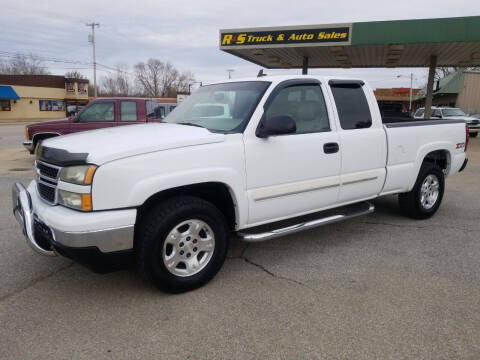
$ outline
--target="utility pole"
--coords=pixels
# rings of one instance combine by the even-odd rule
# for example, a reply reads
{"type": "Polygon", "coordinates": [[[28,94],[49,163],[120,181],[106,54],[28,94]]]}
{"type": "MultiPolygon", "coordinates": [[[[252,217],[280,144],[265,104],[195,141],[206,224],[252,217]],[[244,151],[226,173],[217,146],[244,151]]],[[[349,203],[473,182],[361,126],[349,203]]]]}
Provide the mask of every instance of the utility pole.
{"type": "Polygon", "coordinates": [[[92,45],[93,53],[93,63],[94,83],[94,98],[98,97],[97,96],[97,92],[96,73],[96,63],[95,42],[95,27],[99,27],[101,25],[98,23],[92,22],[85,25],[91,27],[91,33],[89,36],[89,41],[92,45]]]}
{"type": "MultiPolygon", "coordinates": [[[[412,110],[413,92],[413,82],[414,76],[412,72],[410,75],[410,81],[409,98],[409,112],[413,111],[412,110]]],[[[406,76],[402,75],[397,75],[397,78],[403,77],[407,77],[406,76]]]]}
{"type": "Polygon", "coordinates": [[[228,69],[226,70],[228,73],[228,79],[231,79],[231,76],[232,72],[236,71],[233,69],[228,69]]]}

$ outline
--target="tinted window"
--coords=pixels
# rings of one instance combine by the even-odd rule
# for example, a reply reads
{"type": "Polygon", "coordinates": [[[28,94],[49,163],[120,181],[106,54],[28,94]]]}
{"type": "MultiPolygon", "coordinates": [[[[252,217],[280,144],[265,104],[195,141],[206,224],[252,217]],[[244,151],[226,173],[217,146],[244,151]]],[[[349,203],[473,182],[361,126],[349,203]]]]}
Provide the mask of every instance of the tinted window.
{"type": "Polygon", "coordinates": [[[151,100],[147,100],[146,104],[147,112],[147,117],[155,119],[163,119],[165,116],[165,110],[164,106],[155,101],[151,100]]]}
{"type": "Polygon", "coordinates": [[[441,117],[441,113],[440,109],[433,109],[431,113],[431,116],[434,117],[439,117],[439,118],[441,117]]]}
{"type": "Polygon", "coordinates": [[[172,112],[174,110],[176,106],[172,105],[171,105],[169,109],[169,112],[172,112]]]}
{"type": "Polygon", "coordinates": [[[454,109],[444,109],[442,110],[445,117],[456,116],[466,116],[466,114],[460,109],[452,108],[454,109]]]}
{"type": "Polygon", "coordinates": [[[331,86],[332,91],[336,105],[340,122],[342,129],[352,129],[367,128],[371,127],[372,123],[370,111],[362,86],[358,84],[340,84],[331,86]]]}
{"type": "Polygon", "coordinates": [[[103,102],[97,102],[93,103],[83,110],[79,117],[79,122],[114,122],[114,114],[115,102],[107,102],[101,101],[103,102]]]}
{"type": "Polygon", "coordinates": [[[266,112],[267,118],[278,115],[289,115],[295,120],[297,129],[296,133],[307,133],[325,131],[330,130],[327,111],[322,92],[320,86],[316,85],[300,85],[285,88],[279,91],[271,103],[266,112]]]}
{"type": "Polygon", "coordinates": [[[414,116],[419,117],[423,116],[424,114],[424,109],[418,109],[415,114],[414,116]]]}
{"type": "Polygon", "coordinates": [[[137,106],[136,102],[132,101],[122,101],[121,104],[121,110],[120,108],[121,114],[121,121],[131,121],[133,122],[137,121],[137,106]]]}

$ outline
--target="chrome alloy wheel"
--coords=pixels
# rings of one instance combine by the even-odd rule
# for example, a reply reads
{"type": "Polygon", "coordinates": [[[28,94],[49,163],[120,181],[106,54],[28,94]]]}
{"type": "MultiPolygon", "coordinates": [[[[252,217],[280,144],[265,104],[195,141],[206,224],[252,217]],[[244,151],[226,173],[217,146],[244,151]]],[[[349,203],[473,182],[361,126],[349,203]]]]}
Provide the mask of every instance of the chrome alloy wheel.
{"type": "Polygon", "coordinates": [[[211,261],[215,247],[215,237],[213,231],[207,223],[201,220],[195,219],[190,219],[177,224],[168,234],[163,246],[162,255],[163,262],[169,272],[177,276],[184,277],[191,276],[201,271],[211,261]]]}
{"type": "Polygon", "coordinates": [[[425,179],[422,184],[420,191],[420,196],[421,194],[420,200],[422,207],[427,210],[431,209],[436,203],[439,196],[439,185],[440,187],[439,181],[436,175],[430,173],[425,179]]]}

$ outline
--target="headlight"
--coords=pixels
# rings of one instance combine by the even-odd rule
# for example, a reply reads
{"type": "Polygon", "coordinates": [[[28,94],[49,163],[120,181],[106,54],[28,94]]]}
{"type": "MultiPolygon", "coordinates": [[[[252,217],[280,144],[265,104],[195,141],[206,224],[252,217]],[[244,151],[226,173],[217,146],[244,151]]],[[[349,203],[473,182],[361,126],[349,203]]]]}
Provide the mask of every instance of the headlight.
{"type": "Polygon", "coordinates": [[[86,211],[92,211],[92,201],[91,194],[83,194],[75,193],[63,190],[58,188],[58,203],[67,207],[79,210],[86,211]]]}
{"type": "Polygon", "coordinates": [[[66,167],[62,168],[59,174],[59,180],[79,185],[90,185],[92,182],[94,174],[97,168],[95,165],[84,165],[80,166],[74,166],[66,167]]]}

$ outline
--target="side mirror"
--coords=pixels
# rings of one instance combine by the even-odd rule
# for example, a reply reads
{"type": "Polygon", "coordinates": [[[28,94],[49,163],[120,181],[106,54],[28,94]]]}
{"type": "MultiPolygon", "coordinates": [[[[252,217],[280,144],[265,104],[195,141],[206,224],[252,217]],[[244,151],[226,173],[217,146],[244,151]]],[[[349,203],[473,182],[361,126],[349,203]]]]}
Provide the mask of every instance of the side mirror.
{"type": "Polygon", "coordinates": [[[256,131],[256,136],[260,138],[266,138],[270,136],[279,135],[291,134],[296,132],[296,122],[291,116],[287,115],[278,115],[268,118],[264,115],[263,119],[261,121],[259,126],[256,131]]]}

